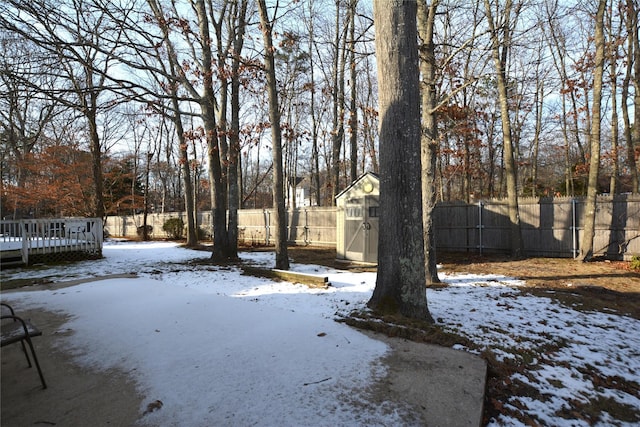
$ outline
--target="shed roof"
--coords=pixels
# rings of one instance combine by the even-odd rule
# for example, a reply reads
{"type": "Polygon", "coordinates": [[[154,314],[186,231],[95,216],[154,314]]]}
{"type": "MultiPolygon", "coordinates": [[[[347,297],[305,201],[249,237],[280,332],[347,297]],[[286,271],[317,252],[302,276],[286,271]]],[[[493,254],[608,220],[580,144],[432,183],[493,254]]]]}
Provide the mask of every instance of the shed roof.
{"type": "Polygon", "coordinates": [[[338,194],[335,196],[336,200],[340,198],[345,194],[347,193],[355,186],[367,176],[371,178],[377,182],[379,181],[379,175],[373,172],[366,172],[359,177],[355,180],[348,186],[338,194]]]}

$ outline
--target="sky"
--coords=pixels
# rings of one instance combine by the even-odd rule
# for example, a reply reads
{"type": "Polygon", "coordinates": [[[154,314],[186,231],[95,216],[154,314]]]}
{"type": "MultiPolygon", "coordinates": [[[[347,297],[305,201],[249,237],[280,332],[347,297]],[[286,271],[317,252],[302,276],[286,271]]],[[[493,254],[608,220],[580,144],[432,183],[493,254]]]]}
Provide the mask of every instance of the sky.
{"type": "MultiPolygon", "coordinates": [[[[288,425],[379,426],[402,425],[403,410],[390,401],[378,407],[367,403],[367,396],[359,392],[386,374],[383,358],[390,350],[388,346],[334,320],[366,306],[375,285],[375,272],[353,273],[317,266],[292,263],[292,270],[329,276],[329,289],[312,289],[302,285],[242,275],[238,267],[222,267],[188,262],[210,254],[186,249],[169,242],[127,242],[106,240],[103,250],[104,259],[36,269],[12,269],[0,271],[0,280],[46,278],[59,281],[135,272],[139,278],[102,280],[55,290],[2,293],[2,299],[23,308],[43,308],[72,315],[62,329],[72,329],[76,333],[60,338],[60,348],[68,348],[77,364],[97,370],[120,369],[132,378],[143,398],[140,413],[154,400],[161,400],[164,407],[141,418],[141,425],[288,425]]],[[[491,349],[498,358],[518,358],[523,348],[535,355],[542,346],[557,344],[557,351],[534,358],[528,371],[511,377],[539,389],[545,401],[515,394],[504,405],[535,417],[545,425],[568,426],[588,426],[585,420],[559,418],[558,411],[571,406],[572,399],[583,401],[606,397],[639,409],[640,396],[595,383],[583,370],[596,370],[604,377],[621,376],[640,385],[640,321],[611,312],[584,312],[562,305],[556,300],[520,292],[525,282],[497,275],[450,274],[441,270],[440,277],[450,286],[427,290],[430,313],[444,327],[467,337],[484,349],[491,349]]],[[[240,257],[250,265],[272,267],[275,258],[270,252],[244,253],[240,257]]],[[[523,425],[519,419],[503,416],[491,421],[491,425],[523,425]]],[[[604,412],[599,425],[633,425],[616,420],[604,412]]]]}

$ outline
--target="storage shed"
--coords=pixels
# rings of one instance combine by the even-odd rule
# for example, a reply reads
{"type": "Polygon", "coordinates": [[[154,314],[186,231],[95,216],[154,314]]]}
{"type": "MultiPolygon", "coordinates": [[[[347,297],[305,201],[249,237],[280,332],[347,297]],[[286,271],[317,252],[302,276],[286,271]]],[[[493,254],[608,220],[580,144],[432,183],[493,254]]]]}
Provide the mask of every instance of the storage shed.
{"type": "Polygon", "coordinates": [[[345,260],[376,264],[378,256],[379,211],[379,177],[371,172],[367,172],[357,179],[348,187],[336,196],[336,242],[337,258],[345,260]]]}

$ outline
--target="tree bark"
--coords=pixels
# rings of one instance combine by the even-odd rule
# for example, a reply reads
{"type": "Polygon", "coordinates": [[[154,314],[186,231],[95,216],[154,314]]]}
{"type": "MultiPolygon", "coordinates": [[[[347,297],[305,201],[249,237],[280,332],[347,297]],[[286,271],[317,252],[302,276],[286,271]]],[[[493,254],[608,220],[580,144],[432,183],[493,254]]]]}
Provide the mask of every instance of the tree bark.
{"type": "Polygon", "coordinates": [[[427,306],[422,212],[420,150],[421,131],[420,118],[420,92],[416,19],[417,3],[399,0],[374,0],[375,40],[378,78],[380,125],[380,226],[378,249],[378,269],[376,285],[368,306],[377,312],[401,314],[406,317],[432,321],[427,306]]]}
{"type": "Polygon", "coordinates": [[[90,140],[90,146],[92,157],[92,170],[95,190],[94,199],[95,206],[94,207],[95,217],[100,218],[105,218],[105,212],[103,190],[104,180],[103,182],[102,159],[102,150],[100,138],[98,134],[97,115],[97,94],[91,93],[87,96],[91,99],[87,103],[81,93],[77,95],[82,99],[83,107],[83,112],[88,124],[90,140]]]}
{"type": "Polygon", "coordinates": [[[269,115],[271,123],[273,166],[273,185],[274,219],[276,224],[275,243],[276,258],[275,263],[275,268],[289,270],[289,263],[287,246],[286,217],[284,194],[282,154],[282,139],[280,125],[280,117],[274,55],[274,48],[272,40],[272,27],[268,15],[265,0],[258,0],[258,6],[262,33],[264,38],[265,54],[264,65],[266,77],[269,102],[269,115]]]}
{"type": "Polygon", "coordinates": [[[587,194],[585,205],[583,238],[580,247],[579,261],[589,261],[593,257],[595,228],[597,185],[599,173],[601,141],[601,108],[604,66],[605,48],[604,25],[604,14],[606,6],[606,0],[600,0],[595,19],[595,34],[594,39],[596,47],[593,87],[593,97],[590,134],[589,136],[591,152],[588,181],[587,194]]]}
{"type": "MultiPolygon", "coordinates": [[[[626,5],[628,13],[625,22],[627,30],[627,50],[629,57],[627,61],[626,69],[622,84],[621,95],[621,100],[627,100],[629,97],[629,89],[633,72],[633,62],[640,64],[640,49],[634,48],[638,39],[638,22],[637,15],[640,10],[635,10],[633,0],[627,0],[626,5]],[[637,53],[637,58],[631,62],[632,52],[637,53]]],[[[635,157],[634,141],[627,102],[621,102],[621,108],[623,119],[623,130],[626,147],[627,164],[631,178],[631,189],[633,194],[638,194],[639,186],[638,172],[635,157]]],[[[635,121],[638,122],[639,108],[637,105],[635,111],[636,117],[635,121]]],[[[636,130],[639,127],[635,126],[636,130]]]]}
{"type": "MultiPolygon", "coordinates": [[[[610,85],[611,89],[611,152],[610,154],[612,159],[611,168],[611,173],[609,187],[609,194],[612,195],[616,194],[618,190],[618,184],[620,169],[619,142],[618,144],[619,130],[618,105],[617,90],[618,86],[617,77],[617,71],[619,55],[619,49],[617,43],[613,42],[606,49],[608,56],[610,85]]],[[[621,23],[616,33],[614,33],[613,18],[613,13],[608,13],[607,26],[608,35],[610,40],[618,40],[621,36],[622,28],[624,24],[621,23]]],[[[627,102],[623,97],[623,103],[627,102]]]]}
{"type": "Polygon", "coordinates": [[[435,236],[435,231],[433,227],[433,211],[435,207],[436,199],[435,179],[438,150],[437,111],[436,113],[435,50],[433,39],[436,11],[440,0],[433,0],[428,8],[425,0],[418,0],[418,31],[421,39],[420,54],[420,71],[422,75],[421,100],[422,110],[421,163],[423,211],[423,227],[427,281],[431,284],[440,282],[437,271],[435,236]]]}
{"type": "MultiPolygon", "coordinates": [[[[635,158],[635,150],[640,148],[640,37],[639,33],[640,27],[639,21],[640,5],[636,2],[634,7],[632,1],[628,0],[628,4],[629,8],[628,13],[630,17],[630,33],[633,34],[633,53],[634,73],[633,82],[635,90],[634,99],[634,122],[631,147],[629,150],[630,165],[632,169],[632,192],[637,195],[640,191],[639,186],[638,170],[635,158]]],[[[632,59],[628,57],[628,62],[632,59]]]]}

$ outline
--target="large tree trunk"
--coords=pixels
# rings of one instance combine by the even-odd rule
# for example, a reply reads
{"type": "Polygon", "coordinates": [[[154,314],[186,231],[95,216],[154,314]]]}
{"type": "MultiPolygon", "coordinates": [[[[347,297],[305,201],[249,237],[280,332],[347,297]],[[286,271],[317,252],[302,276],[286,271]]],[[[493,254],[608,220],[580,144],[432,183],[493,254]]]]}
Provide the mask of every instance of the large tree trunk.
{"type": "Polygon", "coordinates": [[[247,0],[243,0],[233,12],[236,25],[232,33],[233,41],[231,76],[231,123],[228,169],[227,175],[228,179],[228,245],[227,256],[233,259],[238,258],[238,212],[240,201],[239,163],[240,155],[240,64],[241,60],[240,55],[243,47],[247,6],[247,0]]]}
{"type": "Polygon", "coordinates": [[[274,49],[272,41],[272,27],[267,12],[265,0],[258,0],[258,6],[265,49],[265,58],[264,63],[269,101],[269,115],[271,124],[273,166],[273,175],[274,222],[276,222],[275,245],[276,258],[274,266],[278,269],[289,269],[288,252],[287,248],[286,217],[284,193],[281,134],[277,86],[274,56],[274,49]]]}
{"type": "Polygon", "coordinates": [[[103,190],[104,184],[102,166],[102,152],[100,138],[98,134],[97,116],[97,96],[92,93],[88,95],[91,99],[86,107],[85,115],[88,124],[90,140],[90,148],[92,156],[92,169],[95,193],[94,198],[94,216],[103,219],[105,216],[105,211],[103,190]]]}
{"type": "Polygon", "coordinates": [[[433,227],[433,211],[435,207],[436,199],[435,179],[438,148],[438,139],[436,115],[435,62],[435,50],[433,41],[435,17],[437,8],[440,0],[433,0],[427,9],[426,0],[418,0],[418,29],[422,44],[420,48],[421,55],[420,62],[420,71],[422,75],[421,101],[422,107],[421,167],[422,173],[423,227],[426,264],[426,274],[429,283],[440,283],[437,271],[435,236],[435,231],[433,227]]]}
{"type": "Polygon", "coordinates": [[[213,104],[209,104],[209,101],[205,99],[202,103],[202,112],[208,150],[209,175],[212,211],[213,246],[212,259],[217,262],[223,262],[227,260],[227,239],[226,214],[226,203],[220,156],[219,143],[217,136],[217,129],[213,104]]]}
{"type": "Polygon", "coordinates": [[[428,320],[432,320],[427,307],[422,212],[420,150],[421,131],[420,118],[420,94],[416,17],[417,3],[398,0],[374,0],[375,38],[379,94],[380,134],[380,225],[378,253],[378,269],[376,285],[368,306],[377,311],[385,313],[397,313],[407,317],[428,320]]]}
{"type": "Polygon", "coordinates": [[[517,174],[512,137],[511,124],[509,114],[509,103],[505,70],[506,64],[507,52],[510,47],[510,37],[508,28],[510,24],[509,20],[511,7],[511,0],[507,0],[504,9],[504,36],[502,42],[502,53],[499,48],[501,44],[491,11],[489,0],[485,0],[485,10],[492,39],[492,53],[496,70],[503,138],[503,148],[504,166],[506,178],[508,205],[510,221],[511,256],[517,260],[524,256],[519,213],[517,187],[517,174]]]}
{"type": "Polygon", "coordinates": [[[606,4],[606,0],[600,0],[599,2],[595,25],[595,36],[594,40],[596,45],[593,87],[593,97],[591,127],[589,136],[591,152],[591,156],[588,180],[587,195],[584,216],[584,232],[582,241],[580,247],[580,254],[578,259],[582,261],[589,261],[593,256],[593,246],[595,231],[597,185],[599,171],[601,141],[600,143],[601,131],[601,107],[604,65],[605,48],[604,25],[604,15],[606,4]]]}
{"type": "Polygon", "coordinates": [[[209,23],[204,0],[198,0],[195,5],[198,20],[201,42],[203,47],[202,56],[203,78],[203,95],[200,101],[200,105],[208,149],[209,174],[212,208],[213,248],[212,257],[213,261],[224,261],[228,260],[227,251],[226,204],[226,193],[221,163],[221,156],[217,125],[215,115],[215,97],[212,78],[213,78],[211,43],[209,28],[209,23]]]}

